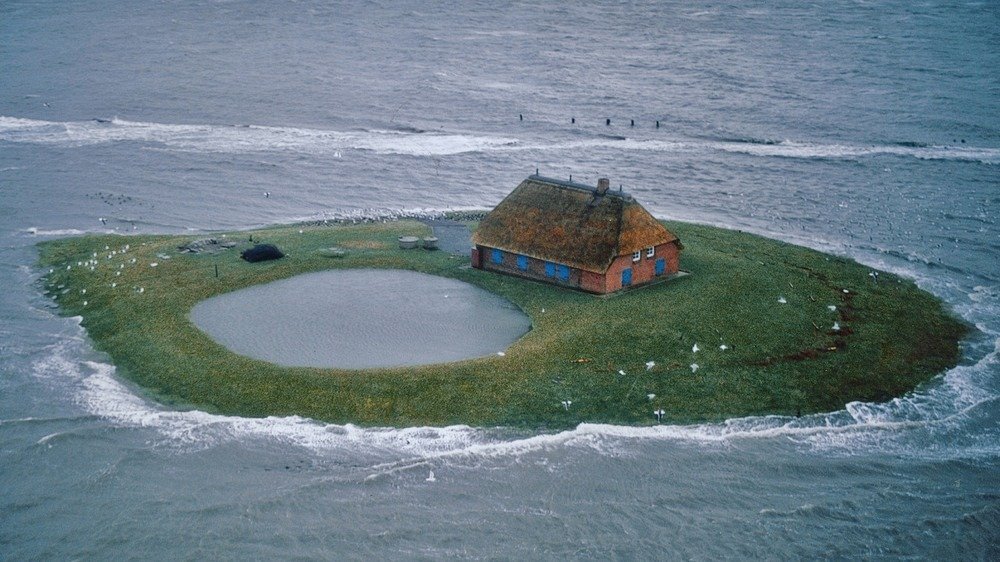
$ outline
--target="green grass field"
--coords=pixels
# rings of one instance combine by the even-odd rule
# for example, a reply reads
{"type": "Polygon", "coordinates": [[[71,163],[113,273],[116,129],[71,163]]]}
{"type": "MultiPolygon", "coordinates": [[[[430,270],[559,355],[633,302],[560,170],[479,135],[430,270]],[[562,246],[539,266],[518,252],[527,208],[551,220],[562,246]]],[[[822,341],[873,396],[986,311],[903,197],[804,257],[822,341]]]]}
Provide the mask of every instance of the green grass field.
{"type": "Polygon", "coordinates": [[[421,250],[398,250],[398,235],[429,235],[429,228],[418,222],[404,221],[354,226],[294,226],[226,234],[241,247],[216,254],[179,254],[176,247],[196,237],[170,236],[83,236],[39,243],[44,290],[54,297],[64,315],[78,315],[97,348],[107,353],[122,375],[138,383],[159,401],[178,407],[249,416],[298,415],[333,422],[396,426],[464,424],[560,428],[583,422],[654,424],[653,410],[665,410],[663,422],[689,422],[758,414],[789,414],[836,410],[853,400],[878,401],[901,395],[957,362],[967,327],[942,308],[941,303],[909,281],[882,272],[875,281],[868,268],[851,261],[748,234],[682,223],[665,223],[685,244],[681,265],[691,275],[605,298],[467,268],[469,258],[421,250]],[[533,328],[504,355],[432,366],[363,371],[286,368],[232,354],[190,324],[187,313],[197,302],[214,295],[307,272],[356,267],[410,269],[463,280],[506,297],[531,317],[533,328]],[[238,258],[251,233],[254,240],[277,244],[288,256],[278,261],[250,264],[238,258]],[[334,246],[348,250],[336,259],[321,250],[334,246]]]}

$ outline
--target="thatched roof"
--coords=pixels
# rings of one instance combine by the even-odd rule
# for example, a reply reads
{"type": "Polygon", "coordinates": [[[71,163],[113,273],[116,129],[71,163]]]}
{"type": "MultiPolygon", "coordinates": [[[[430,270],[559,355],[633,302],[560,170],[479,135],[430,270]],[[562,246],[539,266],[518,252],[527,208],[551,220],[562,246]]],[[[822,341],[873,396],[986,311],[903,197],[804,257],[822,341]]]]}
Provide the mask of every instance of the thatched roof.
{"type": "Polygon", "coordinates": [[[472,239],[475,244],[496,248],[589,271],[604,273],[617,256],[677,240],[676,236],[672,234],[627,193],[610,190],[599,196],[594,187],[532,175],[525,180],[482,220],[472,239]]]}

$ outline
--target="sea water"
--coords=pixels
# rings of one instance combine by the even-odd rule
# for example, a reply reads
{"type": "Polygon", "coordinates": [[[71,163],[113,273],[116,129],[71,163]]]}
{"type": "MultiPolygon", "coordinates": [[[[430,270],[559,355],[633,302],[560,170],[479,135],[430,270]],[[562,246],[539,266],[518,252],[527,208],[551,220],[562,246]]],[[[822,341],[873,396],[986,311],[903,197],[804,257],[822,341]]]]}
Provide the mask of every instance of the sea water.
{"type": "Polygon", "coordinates": [[[35,3],[11,0],[0,4],[0,403],[0,558],[615,558],[997,558],[1000,539],[1000,438],[998,336],[1000,332],[1000,204],[999,11],[993,2],[686,2],[466,3],[312,2],[35,3]],[[587,424],[563,431],[461,426],[389,428],[328,424],[298,417],[238,418],[161,404],[125,378],[93,346],[76,318],[62,318],[40,291],[35,242],[84,232],[197,233],[309,219],[385,219],[411,212],[490,207],[534,171],[590,184],[604,176],[634,195],[657,216],[747,230],[849,257],[914,279],[975,328],[963,345],[962,363],[902,397],[883,403],[852,403],[838,411],[800,418],[756,417],[701,424],[628,427],[587,424]]]}

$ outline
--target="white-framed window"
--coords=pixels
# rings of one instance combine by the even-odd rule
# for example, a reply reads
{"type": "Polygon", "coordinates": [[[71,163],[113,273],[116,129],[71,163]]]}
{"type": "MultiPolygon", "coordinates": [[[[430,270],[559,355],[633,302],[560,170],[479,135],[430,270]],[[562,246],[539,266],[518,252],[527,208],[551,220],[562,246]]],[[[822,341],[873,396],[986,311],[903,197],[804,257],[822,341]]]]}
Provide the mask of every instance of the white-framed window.
{"type": "Polygon", "coordinates": [[[648,247],[646,250],[646,256],[647,258],[651,258],[655,256],[655,247],[648,247]]]}
{"type": "Polygon", "coordinates": [[[632,262],[636,262],[640,261],[641,257],[641,251],[635,251],[632,256],[632,262]]]}

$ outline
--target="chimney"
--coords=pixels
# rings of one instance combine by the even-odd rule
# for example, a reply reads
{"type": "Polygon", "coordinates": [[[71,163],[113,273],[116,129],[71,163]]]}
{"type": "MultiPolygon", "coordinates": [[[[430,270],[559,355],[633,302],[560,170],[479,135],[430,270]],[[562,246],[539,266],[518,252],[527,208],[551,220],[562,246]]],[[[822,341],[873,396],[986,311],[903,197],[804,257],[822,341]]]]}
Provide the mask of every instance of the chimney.
{"type": "Polygon", "coordinates": [[[608,178],[599,178],[598,181],[596,192],[597,195],[604,195],[608,191],[610,183],[608,178]]]}

